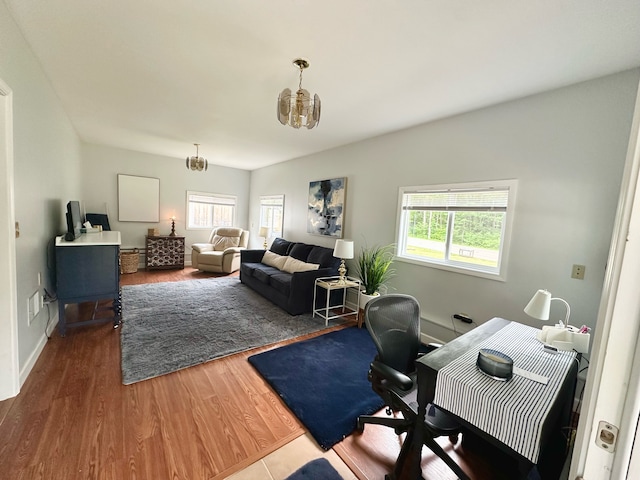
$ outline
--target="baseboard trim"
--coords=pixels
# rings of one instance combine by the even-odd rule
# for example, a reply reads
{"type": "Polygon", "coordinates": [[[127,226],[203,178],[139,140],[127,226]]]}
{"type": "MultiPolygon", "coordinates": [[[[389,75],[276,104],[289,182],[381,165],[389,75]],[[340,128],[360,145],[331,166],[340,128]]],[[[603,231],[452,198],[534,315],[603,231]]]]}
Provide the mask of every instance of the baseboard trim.
{"type": "Polygon", "coordinates": [[[48,340],[58,323],[59,318],[58,317],[57,309],[56,307],[54,316],[48,327],[39,340],[35,348],[29,356],[25,364],[19,373],[19,384],[21,389],[35,365],[45,346],[48,340]]]}
{"type": "Polygon", "coordinates": [[[433,343],[442,344],[447,343],[438,338],[422,333],[421,334],[421,342],[426,345],[433,343]]]}

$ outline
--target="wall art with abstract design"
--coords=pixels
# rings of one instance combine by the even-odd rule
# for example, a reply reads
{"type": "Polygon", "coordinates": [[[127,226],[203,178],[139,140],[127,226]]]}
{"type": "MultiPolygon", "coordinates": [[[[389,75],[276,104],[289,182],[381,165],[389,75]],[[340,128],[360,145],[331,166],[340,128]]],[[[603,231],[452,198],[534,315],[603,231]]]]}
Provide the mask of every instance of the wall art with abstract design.
{"type": "Polygon", "coordinates": [[[331,179],[310,182],[309,187],[307,232],[311,234],[342,238],[343,234],[343,225],[346,190],[346,177],[341,178],[331,179]]]}

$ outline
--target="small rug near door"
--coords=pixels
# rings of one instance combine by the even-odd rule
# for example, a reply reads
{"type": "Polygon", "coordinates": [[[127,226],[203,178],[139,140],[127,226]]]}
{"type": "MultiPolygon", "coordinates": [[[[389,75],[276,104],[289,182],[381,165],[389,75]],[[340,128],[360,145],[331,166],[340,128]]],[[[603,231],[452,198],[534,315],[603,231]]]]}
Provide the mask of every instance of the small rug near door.
{"type": "Polygon", "coordinates": [[[329,461],[324,458],[319,458],[302,466],[291,475],[284,480],[343,480],[343,478],[333,467],[329,461]]]}
{"type": "Polygon", "coordinates": [[[356,429],[356,420],[359,415],[371,414],[383,407],[383,401],[372,389],[367,377],[369,366],[377,352],[366,328],[351,327],[271,350],[249,357],[249,361],[275,390],[323,449],[327,450],[356,429]]]}
{"type": "MultiPolygon", "coordinates": [[[[292,316],[240,282],[236,277],[184,281],[124,286],[122,290],[123,310],[123,322],[121,334],[122,366],[123,383],[126,385],[172,372],[231,354],[293,338],[326,328],[324,320],[318,317],[312,318],[311,314],[292,316]]],[[[341,322],[330,321],[328,326],[335,326],[341,322]]]]}

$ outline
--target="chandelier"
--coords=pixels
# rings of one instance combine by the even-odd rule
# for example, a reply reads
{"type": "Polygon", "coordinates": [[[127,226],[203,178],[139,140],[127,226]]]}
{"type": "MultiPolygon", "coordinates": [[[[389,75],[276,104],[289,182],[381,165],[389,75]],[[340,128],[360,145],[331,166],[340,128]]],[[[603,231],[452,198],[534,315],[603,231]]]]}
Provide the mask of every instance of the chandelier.
{"type": "Polygon", "coordinates": [[[294,65],[299,68],[299,84],[297,92],[294,96],[289,88],[285,88],[280,94],[278,98],[277,113],[278,119],[281,124],[290,126],[297,129],[303,126],[310,130],[319,123],[321,110],[321,104],[319,96],[315,93],[312,101],[308,91],[301,87],[303,70],[309,67],[309,62],[301,57],[293,61],[294,65]]]}
{"type": "Polygon", "coordinates": [[[208,166],[208,161],[204,158],[199,156],[198,152],[198,148],[200,144],[194,143],[196,147],[196,156],[187,157],[186,162],[186,168],[195,171],[200,171],[207,170],[208,166]]]}

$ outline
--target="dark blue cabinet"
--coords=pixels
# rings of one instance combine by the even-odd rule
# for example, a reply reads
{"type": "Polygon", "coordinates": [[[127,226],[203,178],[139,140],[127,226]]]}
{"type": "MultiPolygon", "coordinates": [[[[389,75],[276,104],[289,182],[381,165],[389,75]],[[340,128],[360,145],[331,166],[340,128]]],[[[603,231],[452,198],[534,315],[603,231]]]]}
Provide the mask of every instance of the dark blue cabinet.
{"type": "Polygon", "coordinates": [[[120,232],[107,232],[86,234],[73,241],[66,241],[61,237],[56,238],[56,288],[58,301],[59,323],[58,328],[61,336],[65,336],[67,328],[73,326],[87,325],[112,321],[115,329],[120,325],[121,317],[121,300],[119,280],[119,264],[120,232]],[[113,317],[95,318],[95,311],[91,319],[67,324],[65,317],[65,308],[67,304],[104,300],[112,300],[113,317]]]}

